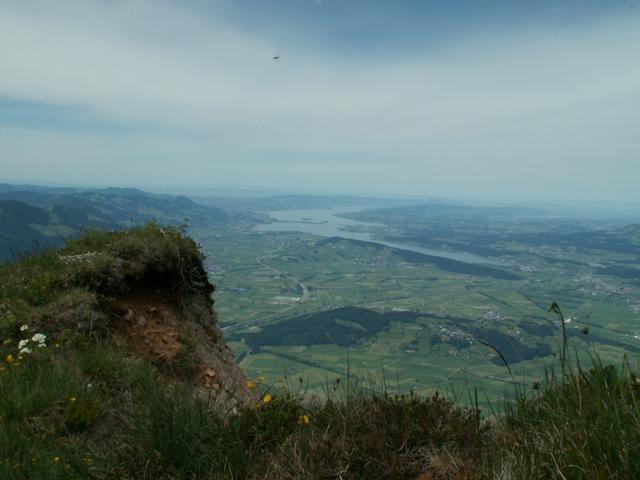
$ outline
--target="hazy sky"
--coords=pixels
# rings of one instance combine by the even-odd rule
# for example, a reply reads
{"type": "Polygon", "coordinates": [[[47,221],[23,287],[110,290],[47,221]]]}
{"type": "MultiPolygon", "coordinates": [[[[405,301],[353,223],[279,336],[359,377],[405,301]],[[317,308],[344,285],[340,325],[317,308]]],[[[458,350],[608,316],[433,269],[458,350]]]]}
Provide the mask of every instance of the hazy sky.
{"type": "Polygon", "coordinates": [[[425,195],[640,200],[640,1],[592,1],[264,0],[176,1],[0,0],[0,178],[39,182],[88,183],[94,185],[201,185],[309,189],[313,191],[425,195]]]}

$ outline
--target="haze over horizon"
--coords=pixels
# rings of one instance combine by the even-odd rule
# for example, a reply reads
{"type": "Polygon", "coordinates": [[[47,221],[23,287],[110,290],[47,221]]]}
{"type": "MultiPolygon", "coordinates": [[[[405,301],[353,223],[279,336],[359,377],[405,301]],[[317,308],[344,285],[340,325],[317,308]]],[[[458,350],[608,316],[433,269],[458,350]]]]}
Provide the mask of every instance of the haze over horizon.
{"type": "Polygon", "coordinates": [[[555,1],[525,2],[367,2],[359,0],[125,1],[83,1],[47,2],[0,0],[0,177],[46,183],[106,185],[201,185],[425,196],[640,201],[640,6],[637,2],[555,1]]]}

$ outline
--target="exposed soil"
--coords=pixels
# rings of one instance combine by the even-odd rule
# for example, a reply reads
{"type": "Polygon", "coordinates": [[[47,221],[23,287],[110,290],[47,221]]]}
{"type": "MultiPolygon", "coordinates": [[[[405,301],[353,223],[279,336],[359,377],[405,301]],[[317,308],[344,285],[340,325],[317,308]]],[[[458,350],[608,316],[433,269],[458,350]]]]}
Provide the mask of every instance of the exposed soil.
{"type": "Polygon", "coordinates": [[[134,353],[160,366],[176,372],[177,380],[199,387],[199,391],[217,403],[245,404],[256,402],[255,394],[247,386],[246,377],[235,363],[234,355],[227,346],[217,325],[216,316],[211,306],[212,302],[201,294],[185,300],[159,289],[151,290],[137,290],[115,300],[110,313],[110,330],[117,342],[127,347],[134,353]]]}

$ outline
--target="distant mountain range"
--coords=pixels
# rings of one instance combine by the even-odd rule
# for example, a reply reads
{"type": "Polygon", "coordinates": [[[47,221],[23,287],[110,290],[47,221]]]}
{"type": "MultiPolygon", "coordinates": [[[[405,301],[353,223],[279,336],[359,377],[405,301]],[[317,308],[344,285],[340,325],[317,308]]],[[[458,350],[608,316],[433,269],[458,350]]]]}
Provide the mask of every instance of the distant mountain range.
{"type": "Polygon", "coordinates": [[[238,211],[261,212],[296,209],[324,209],[338,207],[352,207],[356,209],[376,207],[386,207],[414,205],[417,200],[374,197],[360,197],[345,195],[292,195],[274,195],[266,197],[191,197],[204,204],[209,205],[213,202],[218,206],[238,211]]]}
{"type": "Polygon", "coordinates": [[[164,224],[178,224],[186,221],[189,225],[199,227],[222,227],[240,221],[237,217],[222,209],[197,203],[184,196],[158,195],[131,188],[79,189],[41,187],[42,186],[0,184],[0,261],[11,259],[21,255],[59,244],[66,238],[72,237],[90,228],[114,229],[148,222],[154,220],[164,224]]]}

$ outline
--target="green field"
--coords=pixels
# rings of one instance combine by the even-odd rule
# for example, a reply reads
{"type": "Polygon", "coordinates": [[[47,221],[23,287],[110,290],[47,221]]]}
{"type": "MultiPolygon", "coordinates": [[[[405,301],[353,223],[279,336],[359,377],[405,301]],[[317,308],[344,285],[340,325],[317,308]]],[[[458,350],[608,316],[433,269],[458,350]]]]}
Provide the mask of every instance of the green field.
{"type": "Polygon", "coordinates": [[[559,302],[567,319],[571,354],[585,360],[594,347],[605,360],[620,361],[626,353],[635,362],[640,351],[640,298],[637,280],[598,274],[597,269],[607,265],[635,264],[636,254],[560,245],[532,245],[523,241],[495,242],[490,248],[506,251],[499,265],[490,266],[517,276],[518,280],[495,278],[479,270],[461,273],[378,246],[355,241],[324,241],[321,236],[295,232],[255,232],[247,228],[229,232],[197,231],[196,235],[208,256],[207,266],[217,289],[215,296],[220,323],[244,370],[252,377],[262,377],[273,384],[301,377],[308,388],[320,392],[339,377],[351,376],[364,382],[385,383],[391,391],[425,391],[444,388],[461,395],[476,387],[487,399],[496,400],[515,383],[531,384],[543,375],[545,365],[554,365],[561,343],[559,320],[546,310],[552,301],[559,302]],[[358,307],[390,318],[414,311],[416,318],[409,321],[392,319],[381,328],[333,313],[346,306],[358,307]],[[505,351],[514,374],[512,378],[492,350],[478,341],[483,339],[505,351]],[[326,322],[316,329],[310,328],[316,322],[326,322]],[[345,335],[333,340],[325,335],[345,335]]]}

